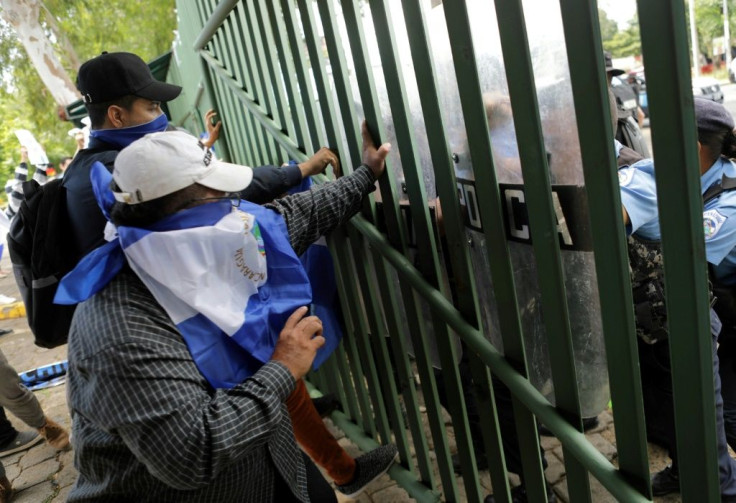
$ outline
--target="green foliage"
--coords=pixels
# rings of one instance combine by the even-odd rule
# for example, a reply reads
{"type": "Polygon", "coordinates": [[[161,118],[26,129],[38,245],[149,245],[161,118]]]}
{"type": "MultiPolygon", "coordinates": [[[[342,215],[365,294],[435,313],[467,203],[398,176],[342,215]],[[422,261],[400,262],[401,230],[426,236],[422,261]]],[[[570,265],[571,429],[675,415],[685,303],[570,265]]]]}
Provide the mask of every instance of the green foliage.
{"type": "Polygon", "coordinates": [[[610,51],[614,58],[641,55],[641,43],[638,19],[636,15],[629,23],[626,29],[618,32],[609,40],[604,40],[603,45],[604,49],[610,51]]]}
{"type": "MultiPolygon", "coordinates": [[[[51,12],[63,36],[70,41],[80,61],[84,61],[104,52],[124,51],[136,53],[148,61],[168,51],[171,47],[176,27],[175,0],[159,0],[147,2],[135,2],[128,0],[44,0],[48,12],[41,11],[41,21],[53,41],[57,55],[74,82],[77,72],[72,60],[52,32],[46,18],[51,12]]],[[[51,162],[57,165],[60,158],[74,153],[76,146],[73,138],[67,134],[74,124],[59,119],[55,102],[41,81],[11,27],[0,21],[0,67],[2,71],[0,85],[0,109],[3,119],[0,123],[0,185],[12,174],[19,160],[19,144],[14,134],[15,129],[29,129],[44,147],[51,162]]]]}
{"type": "MultiPolygon", "coordinates": [[[[698,0],[695,5],[695,14],[698,37],[699,51],[713,59],[713,38],[724,36],[723,5],[722,0],[698,0]]],[[[733,38],[736,33],[736,1],[728,0],[729,27],[733,45],[733,38]]]]}
{"type": "Polygon", "coordinates": [[[618,27],[617,23],[613,20],[609,18],[606,12],[600,8],[598,8],[598,12],[599,22],[601,34],[601,38],[604,44],[612,39],[618,32],[618,27]]]}

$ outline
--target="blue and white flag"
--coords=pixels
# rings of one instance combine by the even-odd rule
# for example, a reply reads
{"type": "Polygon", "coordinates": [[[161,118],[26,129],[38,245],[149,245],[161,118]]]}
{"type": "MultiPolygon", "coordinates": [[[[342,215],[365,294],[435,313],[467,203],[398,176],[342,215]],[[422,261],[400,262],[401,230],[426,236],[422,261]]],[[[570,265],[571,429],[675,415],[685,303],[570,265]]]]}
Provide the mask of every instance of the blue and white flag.
{"type": "MultiPolygon", "coordinates": [[[[206,204],[178,212],[145,229],[120,226],[117,230],[117,239],[90,253],[61,282],[54,302],[61,304],[74,304],[86,299],[104,287],[127,262],[168,314],[181,333],[199,370],[215,388],[229,388],[241,383],[269,360],[287,318],[299,307],[311,304],[311,288],[305,270],[290,244],[284,219],[278,213],[244,201],[235,209],[229,201],[206,204]]],[[[91,176],[98,197],[108,190],[111,175],[101,163],[94,163],[91,176]]]]}
{"type": "MultiPolygon", "coordinates": [[[[312,314],[320,318],[322,322],[325,343],[318,351],[314,361],[314,369],[318,368],[337,348],[343,336],[334,270],[334,263],[324,237],[313,244],[301,255],[300,259],[305,269],[312,288],[312,314]]],[[[289,195],[308,190],[313,186],[312,178],[308,177],[303,179],[300,185],[289,190],[289,195]]]]}

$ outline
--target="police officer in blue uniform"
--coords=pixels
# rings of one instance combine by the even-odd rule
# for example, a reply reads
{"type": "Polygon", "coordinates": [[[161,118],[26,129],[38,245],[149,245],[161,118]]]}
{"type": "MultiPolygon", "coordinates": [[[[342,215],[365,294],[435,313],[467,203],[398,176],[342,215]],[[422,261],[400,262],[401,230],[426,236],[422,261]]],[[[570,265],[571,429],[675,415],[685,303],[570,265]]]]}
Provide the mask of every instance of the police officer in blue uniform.
{"type": "MultiPolygon", "coordinates": [[[[647,430],[650,439],[669,448],[672,465],[653,475],[652,484],[655,497],[679,491],[679,484],[669,354],[667,336],[659,221],[653,163],[651,159],[645,159],[618,170],[624,219],[629,237],[629,252],[635,308],[647,430]]],[[[712,101],[695,98],[695,113],[698,130],[698,147],[702,189],[703,195],[729,177],[736,177],[736,164],[729,159],[736,156],[736,138],[734,134],[734,120],[723,106],[712,101]]],[[[706,256],[713,278],[728,285],[736,285],[736,190],[728,190],[707,201],[704,207],[703,219],[705,232],[706,256]]],[[[716,342],[722,323],[711,309],[711,331],[713,346],[718,451],[722,501],[736,501],[736,462],[729,457],[724,422],[724,404],[721,393],[721,382],[716,342]]]]}

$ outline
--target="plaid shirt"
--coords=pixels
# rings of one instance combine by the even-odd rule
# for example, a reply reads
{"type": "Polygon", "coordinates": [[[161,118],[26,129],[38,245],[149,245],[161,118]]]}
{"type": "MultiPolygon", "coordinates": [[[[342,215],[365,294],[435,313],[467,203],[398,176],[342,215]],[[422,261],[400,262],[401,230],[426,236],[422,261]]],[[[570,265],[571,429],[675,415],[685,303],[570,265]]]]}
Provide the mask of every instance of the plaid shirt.
{"type": "MultiPolygon", "coordinates": [[[[257,373],[233,389],[213,389],[199,372],[176,326],[132,270],[125,268],[112,282],[92,298],[78,306],[69,336],[68,398],[73,417],[73,440],[79,477],[67,501],[244,502],[271,502],[275,484],[285,482],[300,501],[307,501],[305,470],[284,402],[294,387],[294,380],[287,368],[278,362],[268,362],[257,373]]],[[[357,213],[363,196],[373,190],[375,178],[367,167],[359,167],[351,176],[266,205],[284,216],[293,248],[300,255],[311,243],[357,213]]]]}

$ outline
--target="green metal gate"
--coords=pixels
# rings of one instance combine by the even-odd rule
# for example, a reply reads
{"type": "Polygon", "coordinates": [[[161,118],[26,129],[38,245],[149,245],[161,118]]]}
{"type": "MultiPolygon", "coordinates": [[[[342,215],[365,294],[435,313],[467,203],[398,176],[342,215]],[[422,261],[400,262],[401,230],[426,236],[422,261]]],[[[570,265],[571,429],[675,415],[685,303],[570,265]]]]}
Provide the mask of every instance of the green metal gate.
{"type": "MultiPolygon", "coordinates": [[[[364,117],[377,141],[393,139],[393,167],[400,163],[401,178],[390,174],[380,179],[380,195],[365,202],[364,211],[330,239],[347,333],[334,357],[309,379],[318,389],[338,393],[346,412],[332,415],[339,426],[364,450],[389,441],[397,443],[402,462],[389,473],[417,501],[483,501],[457,365],[461,339],[468,350],[496,501],[509,501],[509,490],[492,391],[491,372],[511,389],[529,501],[546,501],[535,419],[543,422],[562,442],[570,501],[591,501],[589,474],[621,502],[651,500],[635,332],[596,2],[587,0],[443,0],[178,0],[179,30],[167,79],[184,87],[184,95],[169,105],[174,123],[202,132],[203,110],[216,107],[225,125],[218,154],[234,162],[256,166],[305,159],[325,144],[338,150],[346,172],[361,162],[359,123],[364,117]],[[538,58],[529,19],[551,5],[555,8],[564,61],[558,61],[572,95],[567,121],[575,119],[584,184],[579,182],[574,199],[588,209],[580,218],[589,230],[592,272],[597,280],[601,333],[594,334],[604,346],[615,426],[618,461],[614,467],[583,435],[575,347],[577,315],[569,307],[558,196],[554,190],[540,92],[538,58]],[[507,82],[528,219],[529,254],[536,266],[534,294],[541,305],[556,406],[531,383],[524,339],[525,312],[519,304],[520,287],[508,236],[509,200],[499,188],[500,167],[490,133],[482,77],[483,29],[497,33],[501,54],[499,70],[507,82]],[[462,490],[450,463],[450,444],[437,393],[435,367],[441,367],[462,469],[462,490]],[[448,122],[460,123],[467,160],[475,177],[469,192],[458,175],[459,154],[450,146],[448,122]],[[451,75],[460,108],[446,110],[439,85],[451,75]],[[439,69],[433,43],[445,38],[452,58],[439,69]],[[484,288],[495,298],[494,334],[489,334],[484,288]],[[477,18],[491,8],[496,18],[477,18]],[[503,354],[490,340],[502,340],[503,354]],[[444,18],[441,31],[433,19],[444,18]],[[489,270],[478,269],[479,257],[489,270]]],[[[650,0],[638,2],[656,163],[668,166],[657,174],[665,257],[678,440],[683,501],[719,501],[710,339],[692,336],[709,332],[704,243],[684,8],[681,2],[650,0]]]]}

